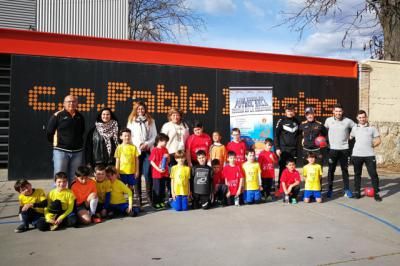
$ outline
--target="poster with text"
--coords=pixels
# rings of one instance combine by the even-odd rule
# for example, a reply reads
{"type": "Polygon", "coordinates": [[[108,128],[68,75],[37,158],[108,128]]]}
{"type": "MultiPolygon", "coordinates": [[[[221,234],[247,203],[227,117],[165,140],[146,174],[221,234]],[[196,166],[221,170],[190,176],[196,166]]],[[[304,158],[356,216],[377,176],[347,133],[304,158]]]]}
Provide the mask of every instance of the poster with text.
{"type": "Polygon", "coordinates": [[[272,87],[230,87],[229,101],[230,105],[230,128],[239,128],[241,132],[241,138],[246,142],[247,148],[254,147],[257,155],[265,146],[264,142],[267,137],[273,139],[273,122],[272,87]]]}

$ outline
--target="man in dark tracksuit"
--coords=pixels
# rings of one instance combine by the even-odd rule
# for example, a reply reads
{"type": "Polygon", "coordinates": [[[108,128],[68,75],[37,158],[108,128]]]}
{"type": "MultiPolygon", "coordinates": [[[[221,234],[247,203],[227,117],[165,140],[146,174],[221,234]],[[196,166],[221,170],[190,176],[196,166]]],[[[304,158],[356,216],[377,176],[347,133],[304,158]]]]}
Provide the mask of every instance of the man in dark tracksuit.
{"type": "Polygon", "coordinates": [[[282,173],[286,166],[286,162],[289,158],[295,160],[297,157],[297,148],[299,132],[299,123],[295,116],[294,105],[288,104],[285,108],[285,118],[279,119],[276,125],[275,135],[274,139],[276,152],[279,158],[279,170],[278,189],[280,185],[280,178],[282,173]]]}
{"type": "Polygon", "coordinates": [[[308,106],[305,110],[306,121],[302,122],[299,129],[302,134],[303,139],[302,143],[303,149],[303,158],[304,164],[308,163],[306,159],[309,153],[314,153],[316,156],[316,162],[322,166],[323,158],[320,147],[315,145],[315,140],[318,136],[322,136],[327,137],[327,131],[323,124],[315,119],[315,115],[314,108],[308,106]]]}

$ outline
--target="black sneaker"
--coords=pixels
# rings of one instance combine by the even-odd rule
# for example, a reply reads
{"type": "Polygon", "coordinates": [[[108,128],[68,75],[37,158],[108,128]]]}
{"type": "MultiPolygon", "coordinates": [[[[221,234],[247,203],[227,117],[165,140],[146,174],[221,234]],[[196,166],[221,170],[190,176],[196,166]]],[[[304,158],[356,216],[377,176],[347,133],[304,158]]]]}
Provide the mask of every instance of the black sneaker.
{"type": "Polygon", "coordinates": [[[382,199],[379,194],[375,194],[374,197],[375,201],[380,202],[382,201],[382,199]]]}
{"type": "Polygon", "coordinates": [[[24,232],[28,230],[24,224],[22,224],[18,226],[14,231],[16,233],[20,233],[24,232]]]}
{"type": "Polygon", "coordinates": [[[360,199],[361,198],[361,194],[358,192],[354,192],[354,195],[353,195],[355,199],[360,199]]]}

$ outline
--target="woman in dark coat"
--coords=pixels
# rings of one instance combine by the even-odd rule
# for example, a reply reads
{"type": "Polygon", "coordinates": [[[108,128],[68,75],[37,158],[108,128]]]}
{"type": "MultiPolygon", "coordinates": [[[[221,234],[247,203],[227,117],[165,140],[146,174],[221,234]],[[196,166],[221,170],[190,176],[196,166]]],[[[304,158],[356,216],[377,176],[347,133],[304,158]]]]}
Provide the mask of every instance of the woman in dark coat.
{"type": "Polygon", "coordinates": [[[115,160],[114,155],[116,148],[118,144],[118,131],[119,129],[118,122],[114,114],[110,108],[103,108],[98,114],[95,125],[89,132],[87,136],[85,153],[86,159],[87,164],[94,168],[97,165],[115,165],[115,160]]]}

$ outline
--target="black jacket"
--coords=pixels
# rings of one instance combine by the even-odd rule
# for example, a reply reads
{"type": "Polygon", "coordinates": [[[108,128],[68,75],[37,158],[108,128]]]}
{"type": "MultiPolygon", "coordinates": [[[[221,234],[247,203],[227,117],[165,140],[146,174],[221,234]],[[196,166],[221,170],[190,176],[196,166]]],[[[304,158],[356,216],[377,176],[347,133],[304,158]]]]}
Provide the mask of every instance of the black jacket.
{"type": "Polygon", "coordinates": [[[281,150],[297,150],[299,131],[299,123],[297,119],[295,118],[291,118],[285,117],[280,119],[279,119],[276,125],[275,136],[274,141],[276,150],[280,149],[281,150]]]}
{"type": "Polygon", "coordinates": [[[97,127],[93,127],[88,133],[85,148],[85,153],[86,163],[91,165],[93,167],[98,164],[102,164],[106,166],[109,165],[115,165],[115,160],[114,155],[116,148],[115,141],[111,138],[111,155],[108,154],[106,144],[104,138],[100,134],[96,128],[97,127]]]}
{"type": "Polygon", "coordinates": [[[47,137],[49,142],[53,143],[53,147],[56,149],[68,151],[75,152],[83,150],[83,137],[85,129],[85,124],[84,117],[78,112],[72,117],[67,111],[63,110],[56,113],[50,117],[46,130],[47,137]],[[55,139],[54,137],[57,132],[57,136],[55,139]]]}
{"type": "Polygon", "coordinates": [[[327,133],[327,130],[321,122],[315,120],[311,122],[307,121],[302,122],[300,126],[300,130],[303,136],[303,147],[307,149],[315,149],[319,148],[314,144],[316,137],[321,136],[319,135],[326,137],[327,133]]]}

